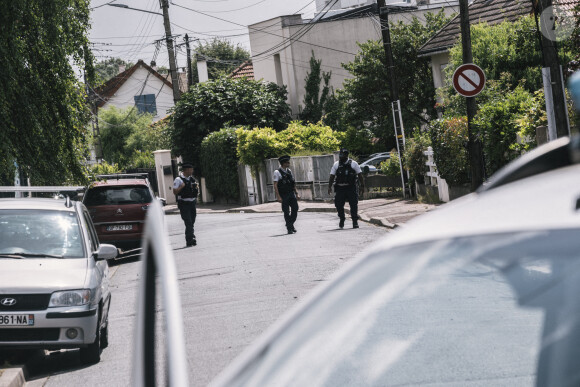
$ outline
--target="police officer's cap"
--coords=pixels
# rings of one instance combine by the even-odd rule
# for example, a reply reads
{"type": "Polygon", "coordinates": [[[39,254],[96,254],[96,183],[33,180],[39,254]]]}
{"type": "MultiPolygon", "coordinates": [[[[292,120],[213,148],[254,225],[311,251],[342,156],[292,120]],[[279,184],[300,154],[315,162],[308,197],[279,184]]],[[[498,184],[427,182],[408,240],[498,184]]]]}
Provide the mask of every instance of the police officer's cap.
{"type": "Polygon", "coordinates": [[[285,162],[288,162],[290,160],[290,156],[286,155],[279,157],[278,159],[280,163],[281,164],[285,162]]]}
{"type": "Polygon", "coordinates": [[[343,149],[340,149],[339,154],[342,154],[348,156],[349,154],[349,150],[345,148],[341,148],[343,149]]]}
{"type": "Polygon", "coordinates": [[[192,163],[188,162],[183,162],[181,166],[183,170],[184,169],[189,168],[193,168],[193,167],[192,163]]]}

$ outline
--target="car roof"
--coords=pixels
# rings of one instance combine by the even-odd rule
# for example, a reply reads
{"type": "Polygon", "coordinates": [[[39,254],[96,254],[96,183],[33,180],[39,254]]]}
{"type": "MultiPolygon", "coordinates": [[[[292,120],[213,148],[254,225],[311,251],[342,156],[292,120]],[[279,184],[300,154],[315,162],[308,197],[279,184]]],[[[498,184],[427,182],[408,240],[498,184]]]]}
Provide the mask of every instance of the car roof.
{"type": "Polygon", "coordinates": [[[149,186],[147,179],[108,179],[106,180],[97,181],[91,184],[91,188],[97,187],[110,186],[129,186],[138,185],[149,186]]]}
{"type": "MultiPolygon", "coordinates": [[[[43,210],[74,211],[76,210],[74,203],[73,207],[67,207],[65,199],[41,198],[0,198],[0,209],[20,209],[43,210]]],[[[75,200],[70,202],[75,203],[75,200]]]]}
{"type": "Polygon", "coordinates": [[[580,165],[574,165],[525,178],[484,192],[470,194],[455,200],[411,221],[377,245],[375,249],[384,249],[400,245],[454,237],[524,231],[571,228],[580,228],[580,165]]]}

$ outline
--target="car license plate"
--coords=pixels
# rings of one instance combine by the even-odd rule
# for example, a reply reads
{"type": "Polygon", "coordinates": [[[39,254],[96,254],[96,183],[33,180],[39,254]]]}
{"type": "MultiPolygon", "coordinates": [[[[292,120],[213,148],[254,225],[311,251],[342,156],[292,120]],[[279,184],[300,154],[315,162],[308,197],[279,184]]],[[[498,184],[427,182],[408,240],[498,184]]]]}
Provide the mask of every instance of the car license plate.
{"type": "Polygon", "coordinates": [[[12,315],[0,314],[0,326],[30,326],[34,325],[34,315],[30,314],[31,315],[12,315]]]}
{"type": "Polygon", "coordinates": [[[107,226],[106,229],[108,231],[122,231],[131,230],[133,229],[133,225],[129,224],[130,225],[117,225],[107,226]]]}

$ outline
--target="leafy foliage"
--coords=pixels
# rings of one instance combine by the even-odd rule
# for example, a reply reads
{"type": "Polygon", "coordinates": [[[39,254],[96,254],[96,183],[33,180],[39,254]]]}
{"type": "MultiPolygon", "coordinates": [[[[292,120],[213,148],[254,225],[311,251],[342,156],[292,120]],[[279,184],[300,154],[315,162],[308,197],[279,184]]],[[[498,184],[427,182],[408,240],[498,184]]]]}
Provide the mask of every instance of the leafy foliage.
{"type": "Polygon", "coordinates": [[[250,58],[250,53],[238,44],[235,46],[229,40],[216,37],[212,40],[204,44],[199,41],[194,50],[196,54],[192,59],[192,75],[194,84],[199,82],[199,75],[197,69],[197,56],[205,58],[207,61],[208,79],[213,80],[228,75],[242,63],[250,58]]]}
{"type": "Polygon", "coordinates": [[[400,169],[400,165],[398,153],[395,151],[390,151],[390,158],[380,163],[379,168],[381,173],[390,176],[400,176],[401,174],[400,169]]]}
{"type": "Polygon", "coordinates": [[[467,145],[468,141],[467,124],[467,117],[457,117],[455,118],[447,118],[435,120],[430,123],[429,132],[434,153],[434,157],[439,176],[445,179],[449,185],[458,185],[470,182],[467,145]]]}
{"type": "Polygon", "coordinates": [[[405,150],[403,156],[404,166],[410,173],[411,181],[414,180],[420,184],[425,184],[425,177],[427,157],[424,153],[431,144],[431,139],[428,133],[425,133],[418,130],[415,130],[411,138],[406,139],[405,150]]]}
{"type": "Polygon", "coordinates": [[[278,149],[281,149],[280,144],[277,144],[276,137],[276,132],[271,128],[258,128],[250,129],[240,128],[236,130],[238,142],[237,147],[237,152],[240,162],[246,165],[253,166],[259,166],[264,159],[274,157],[279,153],[278,149]]]}
{"type": "Polygon", "coordinates": [[[307,124],[309,122],[314,123],[320,121],[325,111],[330,92],[329,83],[331,76],[331,72],[321,72],[321,60],[316,60],[313,51],[310,61],[310,71],[305,79],[306,83],[305,89],[306,91],[304,98],[304,109],[300,115],[300,119],[307,124]],[[320,90],[320,86],[321,80],[324,85],[322,91],[320,90]]]}
{"type": "Polygon", "coordinates": [[[201,165],[208,188],[214,196],[234,200],[239,200],[238,172],[237,167],[238,163],[237,152],[237,137],[235,128],[224,128],[219,131],[209,134],[203,141],[201,145],[201,165]]]}
{"type": "Polygon", "coordinates": [[[20,165],[35,185],[58,184],[87,181],[86,170],[80,162],[87,154],[86,127],[89,117],[85,102],[85,91],[73,69],[73,64],[85,69],[88,80],[93,80],[92,54],[88,48],[89,10],[90,0],[67,0],[41,1],[23,0],[2,3],[0,15],[0,113],[0,171],[11,173],[15,161],[20,165]]]}
{"type": "Polygon", "coordinates": [[[104,159],[111,163],[119,164],[120,168],[124,169],[132,166],[134,157],[140,158],[142,156],[136,151],[143,152],[151,152],[157,149],[153,141],[149,141],[149,137],[155,139],[154,129],[151,127],[152,117],[150,114],[139,114],[137,110],[133,107],[123,109],[119,109],[114,106],[110,106],[109,108],[102,110],[99,114],[101,145],[104,159]]]}
{"type": "Polygon", "coordinates": [[[259,128],[249,129],[241,128],[236,131],[238,138],[238,154],[240,161],[244,164],[253,166],[260,165],[262,161],[268,158],[278,157],[284,154],[293,155],[299,155],[316,153],[317,154],[335,151],[339,149],[343,136],[342,134],[335,132],[329,127],[320,123],[303,125],[295,121],[290,124],[287,129],[277,133],[272,128],[259,128]]]}
{"type": "MultiPolygon", "coordinates": [[[[380,137],[386,150],[395,146],[390,89],[388,81],[390,77],[385,68],[385,53],[381,41],[369,41],[359,44],[360,50],[353,61],[342,65],[354,78],[345,80],[343,90],[336,90],[336,96],[329,101],[327,115],[324,119],[325,123],[343,131],[350,127],[360,129],[368,127],[376,137],[380,137]]],[[[428,58],[418,58],[417,53],[419,48],[450,19],[441,10],[438,14],[425,13],[426,21],[424,25],[415,17],[407,24],[401,23],[391,24],[392,49],[395,65],[395,72],[399,89],[404,125],[408,127],[414,127],[426,121],[423,116],[434,117],[436,113],[433,107],[434,88],[428,58]]]]}
{"type": "MultiPolygon", "coordinates": [[[[121,170],[117,164],[110,164],[106,161],[102,161],[101,163],[93,165],[90,169],[90,173],[92,176],[97,175],[102,175],[119,173],[122,171],[121,170]]],[[[94,178],[90,180],[95,180],[94,178]]]]}
{"type": "Polygon", "coordinates": [[[171,133],[172,150],[175,155],[179,155],[199,166],[201,141],[210,133],[219,130],[225,126],[271,127],[277,130],[283,129],[290,120],[290,109],[286,102],[286,89],[280,87],[273,83],[265,83],[244,78],[234,79],[224,77],[192,86],[189,92],[185,93],[173,109],[171,133]]]}
{"type": "Polygon", "coordinates": [[[486,103],[479,106],[479,110],[474,120],[474,126],[478,131],[482,139],[483,149],[485,156],[486,170],[489,175],[494,173],[509,162],[520,156],[526,150],[535,146],[535,126],[532,130],[531,125],[523,126],[530,114],[539,114],[540,101],[520,85],[513,90],[507,92],[497,83],[492,82],[490,86],[493,95],[486,103]]]}

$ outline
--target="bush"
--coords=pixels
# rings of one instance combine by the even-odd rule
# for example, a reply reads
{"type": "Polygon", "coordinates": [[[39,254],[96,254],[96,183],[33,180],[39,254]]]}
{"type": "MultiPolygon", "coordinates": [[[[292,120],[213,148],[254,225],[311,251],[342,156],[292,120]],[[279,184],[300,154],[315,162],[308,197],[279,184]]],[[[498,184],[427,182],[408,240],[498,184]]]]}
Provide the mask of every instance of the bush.
{"type": "Polygon", "coordinates": [[[431,140],[428,133],[423,133],[416,129],[412,137],[406,140],[405,150],[403,154],[405,169],[409,171],[411,177],[411,181],[414,180],[420,184],[425,184],[425,173],[427,169],[425,164],[427,161],[427,157],[424,153],[431,144],[431,140]]]}
{"type": "Polygon", "coordinates": [[[390,158],[382,162],[379,167],[381,173],[390,176],[399,176],[401,175],[399,159],[398,152],[394,151],[390,151],[390,158]]]}
{"type": "Polygon", "coordinates": [[[468,140],[467,121],[466,117],[456,117],[436,120],[430,123],[429,132],[434,153],[434,157],[439,176],[447,181],[448,185],[458,185],[468,183],[470,180],[469,170],[470,166],[467,148],[468,140]]]}
{"type": "Polygon", "coordinates": [[[535,131],[535,125],[529,121],[531,115],[539,115],[540,108],[538,99],[522,87],[518,86],[514,90],[506,92],[500,88],[491,90],[492,97],[485,103],[479,106],[479,110],[474,120],[474,127],[478,130],[482,140],[487,174],[491,175],[508,163],[518,157],[525,151],[536,144],[535,131]]]}
{"type": "Polygon", "coordinates": [[[340,146],[342,138],[341,134],[333,131],[330,127],[322,125],[323,123],[303,125],[299,122],[292,122],[287,129],[277,133],[272,128],[255,128],[251,130],[241,128],[236,131],[238,142],[237,150],[240,160],[243,164],[255,166],[260,164],[264,159],[277,157],[285,154],[293,155],[300,154],[308,154],[330,152],[338,150],[340,146]]]}
{"type": "Polygon", "coordinates": [[[253,166],[258,166],[264,159],[274,157],[280,152],[277,150],[282,148],[281,144],[277,143],[276,132],[271,128],[256,128],[252,129],[240,128],[235,131],[237,138],[237,154],[241,162],[246,165],[253,166]]]}
{"type": "Polygon", "coordinates": [[[118,164],[112,163],[114,164],[109,164],[109,163],[103,160],[100,164],[96,164],[90,167],[90,175],[92,180],[95,180],[94,176],[97,175],[102,175],[119,173],[121,172],[119,168],[118,164]]]}
{"type": "Polygon", "coordinates": [[[201,145],[201,165],[208,188],[215,197],[221,197],[227,200],[239,200],[238,172],[237,168],[238,162],[236,151],[237,151],[237,137],[235,128],[224,128],[217,132],[214,132],[205,137],[201,145]]]}

